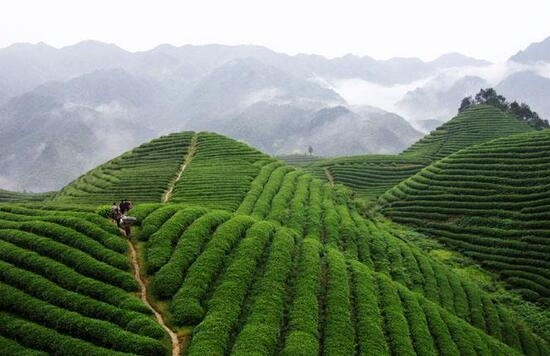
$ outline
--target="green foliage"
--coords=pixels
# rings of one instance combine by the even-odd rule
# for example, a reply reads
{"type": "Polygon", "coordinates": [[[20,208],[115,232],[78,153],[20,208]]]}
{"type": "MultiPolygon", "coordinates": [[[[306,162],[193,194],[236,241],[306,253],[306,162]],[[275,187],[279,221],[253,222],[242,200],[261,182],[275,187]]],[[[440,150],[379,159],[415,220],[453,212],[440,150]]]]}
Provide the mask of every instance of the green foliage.
{"type": "Polygon", "coordinates": [[[264,165],[261,169],[259,173],[256,177],[252,182],[248,191],[245,197],[239,207],[236,211],[236,213],[241,214],[251,214],[257,201],[261,195],[264,189],[264,187],[269,180],[274,170],[282,165],[281,162],[276,161],[264,165]]]}
{"type": "MultiPolygon", "coordinates": [[[[128,353],[119,352],[100,347],[93,344],[58,332],[52,329],[25,320],[3,311],[0,311],[0,333],[12,339],[18,340],[18,342],[26,347],[39,349],[54,354],[78,356],[82,355],[101,356],[109,355],[116,356],[127,356],[128,353]]],[[[24,354],[29,351],[26,350],[24,354]]]]}
{"type": "Polygon", "coordinates": [[[91,318],[105,320],[117,324],[123,328],[135,333],[156,338],[160,338],[164,336],[164,331],[151,319],[142,314],[131,311],[118,308],[109,304],[97,301],[95,299],[73,292],[68,291],[61,287],[38,275],[16,267],[8,263],[0,261],[0,280],[11,285],[28,294],[64,309],[70,310],[80,314],[91,318]]]}
{"type": "Polygon", "coordinates": [[[10,311],[26,318],[32,321],[40,323],[56,330],[97,344],[117,351],[130,352],[143,355],[156,355],[164,353],[164,348],[160,342],[151,338],[134,334],[123,330],[108,322],[86,317],[74,312],[62,309],[30,296],[17,289],[0,282],[0,297],[6,310],[10,311]]]}
{"type": "Polygon", "coordinates": [[[265,272],[258,284],[258,291],[255,297],[253,306],[246,323],[237,337],[232,351],[233,355],[260,355],[273,354],[276,350],[280,327],[283,317],[286,287],[286,282],[291,269],[294,246],[294,233],[284,229],[279,229],[274,236],[266,266],[265,272]]]}
{"type": "MultiPolygon", "coordinates": [[[[19,247],[11,243],[0,241],[0,258],[4,261],[41,275],[62,287],[68,290],[82,294],[118,307],[147,313],[150,312],[138,299],[132,297],[124,291],[109,284],[103,283],[95,279],[83,276],[65,265],[31,251],[19,247]]],[[[132,289],[135,288],[135,284],[131,284],[132,289]]]]}
{"type": "Polygon", "coordinates": [[[357,317],[357,331],[359,350],[360,355],[366,355],[370,353],[378,355],[389,355],[389,351],[384,334],[384,327],[381,312],[379,308],[378,293],[375,281],[366,266],[356,261],[352,261],[351,266],[352,272],[353,292],[357,317]]]}
{"type": "Polygon", "coordinates": [[[191,162],[185,169],[181,178],[175,185],[170,202],[191,204],[204,206],[210,208],[223,209],[235,211],[247,193],[253,180],[260,171],[261,163],[266,163],[269,157],[245,144],[214,133],[200,132],[197,136],[196,151],[193,155],[191,162]]]}
{"type": "MultiPolygon", "coordinates": [[[[323,170],[328,169],[335,182],[347,186],[357,193],[358,197],[372,199],[379,196],[392,187],[409,177],[415,174],[429,164],[429,160],[424,158],[392,155],[363,155],[321,160],[305,167],[305,170],[312,173],[319,169],[323,170]]],[[[327,180],[324,174],[318,178],[327,180]]]]}
{"type": "Polygon", "coordinates": [[[550,155],[550,131],[545,131],[520,134],[498,139],[460,151],[431,165],[384,194],[379,200],[383,207],[383,212],[397,222],[406,223],[477,260],[488,269],[496,271],[500,277],[523,294],[525,298],[542,303],[550,294],[550,264],[547,258],[550,246],[544,237],[549,234],[547,187],[550,183],[548,155],[550,155]]]}
{"type": "MultiPolygon", "coordinates": [[[[135,245],[145,264],[142,274],[158,309],[181,336],[186,329],[190,335],[184,354],[256,354],[313,355],[322,354],[514,355],[516,351],[531,355],[548,355],[547,344],[530,331],[531,324],[544,329],[544,320],[536,324],[531,316],[528,327],[514,312],[502,307],[502,302],[482,289],[477,280],[455,270],[461,262],[457,254],[442,253],[441,245],[415,244],[427,237],[389,222],[372,210],[368,216],[354,194],[343,186],[326,184],[300,169],[292,169],[246,146],[215,134],[196,134],[189,153],[180,135],[158,141],[116,159],[122,172],[107,174],[107,164],[71,184],[59,197],[71,196],[72,202],[98,202],[109,194],[120,194],[109,187],[120,185],[119,178],[129,179],[128,187],[142,185],[145,204],[138,204],[129,215],[137,216],[143,242],[135,245]],[[162,174],[168,181],[148,175],[150,185],[141,180],[141,172],[165,157],[170,163],[162,174]],[[169,185],[176,184],[170,203],[160,205],[158,197],[169,185]],[[185,156],[187,165],[179,181],[173,179],[185,156]]],[[[55,204],[25,205],[0,205],[0,297],[4,303],[0,317],[0,349],[33,352],[33,348],[53,354],[166,354],[167,339],[148,309],[136,297],[137,286],[129,271],[127,244],[107,217],[107,208],[55,204]]],[[[547,288],[545,254],[550,251],[545,241],[547,213],[537,205],[521,210],[539,219],[519,225],[531,233],[517,238],[514,218],[520,211],[508,211],[525,201],[519,193],[497,201],[500,207],[495,213],[487,207],[494,194],[480,195],[481,216],[455,217],[442,237],[469,246],[489,231],[500,233],[480,243],[476,253],[527,293],[540,294],[547,288]],[[506,268],[510,257],[522,262],[521,269],[506,268]],[[484,259],[490,252],[502,254],[500,259],[484,259]],[[465,228],[472,228],[467,234],[459,235],[465,228]],[[536,244],[538,251],[525,249],[536,244]]],[[[525,167],[518,164],[495,163],[495,169],[510,173],[462,182],[455,177],[484,162],[463,159],[437,188],[445,191],[436,198],[446,199],[457,190],[466,190],[452,202],[459,205],[457,215],[463,215],[475,192],[507,182],[525,167]]],[[[410,168],[407,164],[425,165],[429,159],[400,156],[371,158],[362,164],[359,157],[336,160],[329,168],[332,174],[357,163],[389,173],[371,177],[380,182],[389,181],[410,168]]],[[[432,229],[450,209],[435,198],[416,202],[422,217],[431,217],[422,226],[432,229]]],[[[426,169],[422,180],[411,182],[397,194],[400,198],[448,169],[443,159],[439,168],[426,169]]],[[[522,194],[542,194],[538,187],[525,187],[525,181],[544,181],[545,174],[522,173],[515,186],[523,187],[522,194]]],[[[548,161],[536,151],[545,144],[542,138],[520,152],[535,165],[548,161]]],[[[494,282],[483,285],[494,289],[494,282]]]]}
{"type": "Polygon", "coordinates": [[[111,205],[100,205],[95,209],[95,213],[105,218],[111,218],[111,205]]]}
{"type": "Polygon", "coordinates": [[[507,102],[505,97],[499,94],[492,88],[485,89],[482,89],[476,94],[473,100],[471,96],[463,99],[459,109],[459,113],[463,112],[463,111],[476,105],[483,104],[494,106],[504,111],[507,111],[515,115],[518,119],[523,120],[536,129],[541,130],[546,128],[550,128],[550,125],[547,120],[541,119],[537,113],[531,110],[527,104],[523,103],[520,104],[515,101],[511,103],[507,102]]]}
{"type": "Polygon", "coordinates": [[[388,278],[378,274],[376,280],[379,290],[380,305],[382,310],[383,317],[385,321],[386,329],[389,339],[390,346],[395,354],[404,355],[411,355],[415,354],[407,321],[405,317],[403,307],[399,298],[397,291],[388,278]]]}
{"type": "Polygon", "coordinates": [[[170,306],[174,323],[181,325],[195,325],[203,319],[205,313],[201,303],[204,297],[223,265],[224,257],[231,252],[231,251],[244,235],[247,230],[254,224],[255,220],[248,216],[243,216],[237,215],[218,227],[205,248],[203,252],[190,267],[183,283],[174,297],[170,306]]]}
{"type": "Polygon", "coordinates": [[[39,193],[14,192],[0,189],[0,203],[10,203],[33,202],[41,202],[46,200],[53,196],[54,192],[39,193]]]}
{"type": "Polygon", "coordinates": [[[333,248],[328,248],[326,257],[328,268],[328,277],[326,297],[326,311],[324,333],[324,348],[323,353],[330,355],[349,355],[353,354],[355,349],[354,330],[351,318],[350,293],[347,272],[347,268],[345,260],[342,254],[333,248]]]}
{"type": "Polygon", "coordinates": [[[137,284],[130,274],[113,267],[97,260],[79,250],[44,237],[23,231],[12,229],[0,229],[0,240],[6,241],[23,248],[28,249],[62,263],[72,268],[76,271],[84,275],[116,286],[128,291],[133,291],[137,290],[137,284]]]}
{"type": "Polygon", "coordinates": [[[176,173],[186,155],[194,133],[190,132],[182,132],[160,137],[144,144],[88,172],[71,183],[54,195],[53,200],[58,203],[107,204],[124,199],[131,199],[134,203],[155,202],[160,202],[163,194],[176,173]]]}
{"type": "Polygon", "coordinates": [[[311,239],[305,239],[301,244],[300,258],[298,274],[296,278],[294,298],[290,307],[288,326],[288,333],[282,353],[284,355],[315,355],[319,353],[319,304],[318,300],[320,292],[321,276],[321,246],[318,241],[311,239]]]}
{"type": "Polygon", "coordinates": [[[263,253],[264,249],[268,246],[274,231],[274,226],[267,222],[260,222],[252,227],[239,245],[234,257],[220,284],[208,302],[208,312],[202,322],[196,327],[191,345],[188,352],[189,355],[219,355],[229,351],[227,347],[230,336],[238,321],[241,308],[254,276],[255,269],[263,253]]]}
{"type": "MultiPolygon", "coordinates": [[[[190,224],[202,215],[206,213],[208,209],[202,208],[185,208],[175,213],[157,229],[151,236],[148,242],[145,257],[147,272],[151,275],[168,262],[172,253],[173,249],[181,235],[190,224]]],[[[153,223],[147,218],[146,220],[147,224],[144,228],[148,227],[152,230],[153,223]]],[[[155,219],[159,217],[156,215],[155,219]]]]}
{"type": "Polygon", "coordinates": [[[267,216],[270,210],[273,198],[279,190],[285,176],[292,169],[287,166],[282,166],[275,169],[270,176],[269,180],[265,185],[255,204],[251,214],[251,216],[257,219],[262,219],[267,216]]]}
{"type": "Polygon", "coordinates": [[[140,231],[138,236],[138,240],[143,241],[147,241],[152,234],[159,230],[164,223],[178,211],[178,207],[173,205],[168,205],[155,210],[151,213],[143,220],[142,227],[140,231]]]}
{"type": "Polygon", "coordinates": [[[224,211],[211,211],[194,221],[189,227],[181,236],[177,243],[170,259],[155,275],[151,284],[151,289],[154,294],[162,298],[167,298],[173,296],[178,290],[184,279],[185,273],[194,260],[200,253],[203,247],[210,237],[210,234],[221,224],[230,218],[231,214],[224,211]]]}
{"type": "Polygon", "coordinates": [[[424,137],[407,149],[401,155],[405,157],[416,158],[423,157],[436,160],[446,157],[453,153],[465,148],[478,144],[484,143],[496,138],[508,136],[513,134],[533,131],[533,128],[528,124],[517,119],[515,115],[505,112],[496,107],[484,104],[479,104],[465,110],[424,137]]]}

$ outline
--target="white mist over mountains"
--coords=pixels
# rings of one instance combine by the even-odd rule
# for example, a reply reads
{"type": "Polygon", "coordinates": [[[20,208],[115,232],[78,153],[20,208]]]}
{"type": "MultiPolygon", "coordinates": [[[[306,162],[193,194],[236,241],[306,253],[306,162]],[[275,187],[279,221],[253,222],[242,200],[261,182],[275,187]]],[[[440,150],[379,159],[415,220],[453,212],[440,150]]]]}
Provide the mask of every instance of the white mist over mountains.
{"type": "Polygon", "coordinates": [[[550,38],[522,51],[504,63],[493,63],[453,53],[425,62],[415,58],[395,58],[383,60],[351,55],[330,59],[316,55],[285,55],[260,46],[181,46],[161,45],[149,51],[130,52],[113,45],[90,40],[59,49],[43,44],[15,44],[0,51],[0,189],[43,191],[58,189],[87,170],[145,141],[169,132],[185,130],[209,130],[232,136],[270,154],[303,153],[311,145],[316,155],[331,156],[374,153],[398,153],[424,134],[455,115],[461,99],[486,87],[494,87],[509,99],[525,101],[544,118],[550,118],[550,38]]]}

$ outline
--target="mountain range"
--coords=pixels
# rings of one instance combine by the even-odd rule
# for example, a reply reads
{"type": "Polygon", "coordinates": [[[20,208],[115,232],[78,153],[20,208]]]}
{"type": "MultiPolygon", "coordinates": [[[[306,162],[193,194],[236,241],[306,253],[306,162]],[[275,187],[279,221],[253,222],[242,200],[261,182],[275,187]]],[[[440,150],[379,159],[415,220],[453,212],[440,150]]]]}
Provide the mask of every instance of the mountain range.
{"type": "Polygon", "coordinates": [[[316,55],[285,55],[260,46],[188,45],[183,46],[161,45],[149,51],[129,52],[115,45],[94,41],[86,41],[59,49],[43,44],[15,44],[0,51],[0,189],[39,191],[56,190],[85,171],[159,134],[182,130],[207,130],[219,132],[243,141],[271,154],[305,152],[312,145],[315,155],[332,156],[365,153],[396,153],[402,151],[423,134],[455,114],[461,98],[489,85],[494,86],[507,97],[526,101],[544,117],[550,110],[546,99],[550,81],[544,74],[545,53],[549,53],[547,41],[534,44],[510,59],[504,74],[496,80],[488,74],[494,72],[495,64],[456,53],[447,54],[428,62],[415,58],[395,58],[383,60],[351,55],[330,59],[316,55]],[[374,92],[359,92],[359,101],[350,99],[338,85],[339,81],[367,83],[378,89],[374,92]],[[383,98],[388,91],[407,89],[389,106],[383,98]]]}

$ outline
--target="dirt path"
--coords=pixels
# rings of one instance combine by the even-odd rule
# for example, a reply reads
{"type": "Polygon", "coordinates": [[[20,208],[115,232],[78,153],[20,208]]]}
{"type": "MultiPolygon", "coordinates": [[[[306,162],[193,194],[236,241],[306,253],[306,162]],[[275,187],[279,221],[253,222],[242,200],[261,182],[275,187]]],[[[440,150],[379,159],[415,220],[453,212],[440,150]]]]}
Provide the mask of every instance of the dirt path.
{"type": "Polygon", "coordinates": [[[196,149],[197,137],[197,133],[193,137],[185,158],[179,168],[177,174],[176,178],[172,181],[167,189],[164,193],[162,197],[162,203],[166,203],[171,196],[174,188],[177,183],[180,179],[185,169],[192,159],[196,149]]]}
{"type": "Polygon", "coordinates": [[[329,182],[329,184],[331,188],[334,187],[334,179],[328,167],[324,168],[325,174],[329,182]]]}
{"type": "Polygon", "coordinates": [[[149,302],[147,298],[147,288],[145,283],[141,275],[141,267],[140,267],[136,249],[134,245],[130,239],[128,239],[128,244],[131,254],[131,261],[133,268],[133,274],[135,279],[138,283],[140,287],[140,298],[145,305],[152,311],[159,325],[167,332],[170,337],[172,345],[172,356],[179,356],[180,352],[180,344],[176,333],[171,329],[167,326],[162,316],[149,302]]]}

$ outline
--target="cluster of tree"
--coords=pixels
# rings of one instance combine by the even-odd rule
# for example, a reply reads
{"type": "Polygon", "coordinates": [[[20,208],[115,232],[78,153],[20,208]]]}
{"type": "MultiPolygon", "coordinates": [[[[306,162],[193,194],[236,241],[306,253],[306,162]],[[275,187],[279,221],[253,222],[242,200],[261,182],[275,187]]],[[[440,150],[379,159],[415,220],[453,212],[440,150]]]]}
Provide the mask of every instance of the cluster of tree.
{"type": "Polygon", "coordinates": [[[519,118],[526,121],[537,130],[541,130],[546,128],[550,128],[550,125],[548,121],[541,118],[538,113],[530,109],[529,105],[515,101],[508,103],[505,97],[499,94],[492,88],[485,89],[481,89],[472,99],[472,96],[465,97],[462,101],[460,106],[458,112],[462,112],[468,108],[478,104],[486,104],[494,106],[506,111],[514,114],[519,118]]]}

